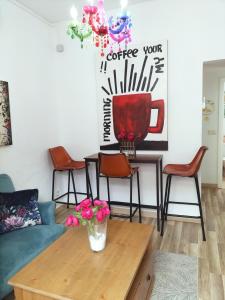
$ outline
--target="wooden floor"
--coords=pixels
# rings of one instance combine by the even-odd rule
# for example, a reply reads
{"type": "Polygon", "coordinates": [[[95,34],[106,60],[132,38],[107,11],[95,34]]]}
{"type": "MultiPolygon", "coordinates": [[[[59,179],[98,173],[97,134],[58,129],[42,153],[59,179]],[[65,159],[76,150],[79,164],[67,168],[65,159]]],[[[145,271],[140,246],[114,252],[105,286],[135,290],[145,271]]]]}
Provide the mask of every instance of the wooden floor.
{"type": "MultiPolygon", "coordinates": [[[[206,300],[208,299],[215,300],[225,299],[225,190],[220,189],[204,188],[202,192],[202,201],[206,226],[206,232],[207,242],[202,241],[201,229],[199,224],[173,221],[168,221],[163,238],[161,238],[159,233],[155,230],[153,236],[152,244],[154,250],[169,251],[167,252],[179,253],[198,257],[199,270],[198,275],[199,299],[206,300]]],[[[63,223],[66,217],[69,213],[67,209],[61,206],[57,213],[57,222],[63,223]]],[[[155,219],[151,218],[145,218],[143,222],[155,224],[155,219]]]]}

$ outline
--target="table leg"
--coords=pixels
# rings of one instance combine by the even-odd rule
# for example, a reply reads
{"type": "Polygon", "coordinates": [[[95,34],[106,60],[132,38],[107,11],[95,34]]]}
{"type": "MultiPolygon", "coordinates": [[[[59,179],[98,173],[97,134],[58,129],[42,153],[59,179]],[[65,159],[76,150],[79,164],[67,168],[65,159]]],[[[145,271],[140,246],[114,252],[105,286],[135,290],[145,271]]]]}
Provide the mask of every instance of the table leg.
{"type": "Polygon", "coordinates": [[[160,191],[161,205],[160,203],[161,207],[161,219],[162,221],[163,207],[163,179],[162,168],[163,162],[161,158],[160,163],[160,191]]]}
{"type": "Polygon", "coordinates": [[[86,178],[86,188],[87,198],[91,197],[90,196],[89,190],[88,175],[88,165],[89,165],[87,160],[85,158],[85,164],[86,178]]]}
{"type": "Polygon", "coordinates": [[[156,166],[156,194],[157,200],[156,198],[157,202],[157,230],[160,231],[160,213],[161,207],[160,209],[159,193],[159,164],[157,161],[156,166]]]}
{"type": "Polygon", "coordinates": [[[97,199],[99,199],[99,181],[98,166],[98,161],[94,164],[96,164],[96,183],[97,195],[97,199]]]}

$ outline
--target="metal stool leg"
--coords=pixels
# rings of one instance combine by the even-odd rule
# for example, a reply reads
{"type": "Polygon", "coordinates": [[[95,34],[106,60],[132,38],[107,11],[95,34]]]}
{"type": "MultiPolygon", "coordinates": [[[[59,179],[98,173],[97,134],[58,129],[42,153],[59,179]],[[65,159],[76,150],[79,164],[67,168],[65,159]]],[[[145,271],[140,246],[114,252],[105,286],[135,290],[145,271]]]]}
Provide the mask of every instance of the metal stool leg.
{"type": "Polygon", "coordinates": [[[69,194],[70,190],[70,170],[68,170],[68,186],[67,199],[67,208],[69,208],[69,200],[70,192],[69,194]]]}
{"type": "Polygon", "coordinates": [[[138,196],[138,200],[139,214],[139,223],[142,223],[141,207],[140,196],[140,186],[139,175],[139,171],[137,171],[137,182],[138,196]]]}
{"type": "MultiPolygon", "coordinates": [[[[101,199],[100,196],[100,178],[101,178],[98,172],[96,172],[96,180],[98,187],[97,186],[98,192],[97,199],[101,199]]],[[[94,200],[92,197],[92,202],[94,205],[94,200]]]]}
{"type": "Polygon", "coordinates": [[[133,188],[132,183],[133,179],[132,181],[133,177],[131,174],[130,179],[130,222],[132,222],[132,192],[133,188]]]}
{"type": "Polygon", "coordinates": [[[162,218],[162,223],[161,232],[161,236],[163,236],[164,230],[164,223],[165,219],[166,207],[167,196],[169,183],[169,175],[167,175],[166,186],[165,190],[164,203],[162,218]]]}
{"type": "Polygon", "coordinates": [[[197,175],[194,177],[195,181],[196,188],[197,194],[199,207],[200,215],[201,223],[202,231],[203,241],[206,241],[205,231],[204,227],[204,223],[202,209],[201,200],[199,186],[198,177],[197,175]]]}
{"type": "Polygon", "coordinates": [[[75,186],[75,182],[74,177],[73,170],[71,170],[71,174],[73,187],[75,200],[76,206],[78,202],[77,199],[77,195],[75,186]]]}
{"type": "Polygon", "coordinates": [[[109,177],[106,177],[107,183],[107,187],[108,201],[108,205],[110,210],[110,214],[109,218],[111,219],[112,218],[111,213],[111,203],[110,196],[109,181],[109,177]]]}
{"type": "Polygon", "coordinates": [[[172,175],[168,175],[169,177],[168,189],[167,196],[166,204],[165,215],[165,220],[167,220],[168,210],[169,203],[170,191],[171,183],[172,175]]]}
{"type": "Polygon", "coordinates": [[[52,176],[52,199],[54,202],[54,193],[55,179],[55,174],[56,170],[54,168],[52,176]]]}
{"type": "MultiPolygon", "coordinates": [[[[90,179],[89,173],[87,170],[87,175],[88,185],[88,189],[90,189],[90,195],[92,200],[93,200],[93,196],[91,184],[90,179]]],[[[88,193],[89,193],[89,192],[88,191],[88,193]]]]}

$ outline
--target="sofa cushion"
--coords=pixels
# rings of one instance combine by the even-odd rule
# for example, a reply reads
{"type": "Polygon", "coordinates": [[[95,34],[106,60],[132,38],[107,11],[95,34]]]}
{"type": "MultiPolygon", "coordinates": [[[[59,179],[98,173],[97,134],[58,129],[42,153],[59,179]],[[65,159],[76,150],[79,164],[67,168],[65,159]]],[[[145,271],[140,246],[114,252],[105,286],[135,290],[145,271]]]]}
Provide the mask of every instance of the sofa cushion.
{"type": "Polygon", "coordinates": [[[41,216],[39,211],[37,202],[38,198],[38,189],[32,189],[30,190],[26,190],[18,191],[10,193],[0,193],[0,233],[3,233],[23,228],[28,226],[32,226],[37,224],[41,224],[41,216]]]}
{"type": "Polygon", "coordinates": [[[10,192],[14,192],[15,190],[15,188],[11,179],[7,174],[0,174],[0,190],[1,192],[5,192],[9,193],[10,192]]]}
{"type": "Polygon", "coordinates": [[[42,224],[47,225],[55,224],[55,219],[56,203],[54,201],[40,202],[39,200],[38,205],[38,206],[41,216],[42,224]]]}
{"type": "Polygon", "coordinates": [[[9,278],[13,276],[18,270],[29,262],[63,233],[65,229],[64,225],[58,224],[54,224],[52,225],[39,225],[32,227],[28,227],[15,231],[10,232],[0,235],[0,289],[0,299],[2,299],[1,295],[5,295],[11,291],[12,287],[7,284],[9,278]]]}

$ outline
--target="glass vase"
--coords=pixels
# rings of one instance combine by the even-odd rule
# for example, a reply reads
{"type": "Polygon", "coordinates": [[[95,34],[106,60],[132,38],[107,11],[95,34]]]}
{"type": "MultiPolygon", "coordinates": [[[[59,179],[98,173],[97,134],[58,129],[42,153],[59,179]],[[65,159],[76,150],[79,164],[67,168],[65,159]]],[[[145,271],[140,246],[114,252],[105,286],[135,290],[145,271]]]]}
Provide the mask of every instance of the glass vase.
{"type": "Polygon", "coordinates": [[[92,251],[97,252],[102,251],[105,247],[106,243],[107,227],[107,219],[106,217],[102,223],[101,221],[101,223],[96,220],[94,222],[90,222],[89,220],[89,224],[87,226],[89,243],[92,251]]]}
{"type": "Polygon", "coordinates": [[[132,141],[121,141],[120,144],[120,152],[124,153],[130,158],[135,158],[136,156],[136,146],[134,141],[130,142],[132,141]]]}

